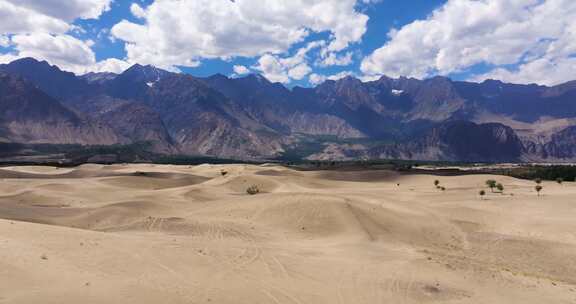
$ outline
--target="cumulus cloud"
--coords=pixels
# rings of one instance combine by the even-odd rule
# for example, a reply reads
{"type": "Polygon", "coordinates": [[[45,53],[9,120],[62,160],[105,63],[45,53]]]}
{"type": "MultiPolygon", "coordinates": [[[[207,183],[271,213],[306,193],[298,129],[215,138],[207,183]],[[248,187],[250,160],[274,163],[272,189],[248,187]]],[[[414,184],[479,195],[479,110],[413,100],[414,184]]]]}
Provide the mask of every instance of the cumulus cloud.
{"type": "Polygon", "coordinates": [[[47,16],[28,8],[16,5],[10,2],[4,0],[0,0],[0,27],[0,34],[18,34],[39,31],[51,33],[64,33],[70,29],[70,25],[62,20],[49,16],[47,16]]]}
{"type": "Polygon", "coordinates": [[[11,44],[10,38],[9,37],[4,35],[0,35],[0,47],[9,47],[11,44]]]}
{"type": "Polygon", "coordinates": [[[303,47],[297,50],[293,56],[286,57],[282,57],[270,54],[266,54],[259,59],[257,64],[253,68],[262,72],[263,75],[270,80],[275,82],[288,83],[292,80],[301,80],[307,75],[312,72],[312,68],[308,65],[308,53],[312,50],[326,46],[326,42],[321,40],[310,42],[303,47]]]}
{"type": "Polygon", "coordinates": [[[108,71],[117,72],[127,67],[128,63],[119,59],[109,59],[96,63],[94,51],[90,48],[95,44],[93,40],[81,40],[70,35],[69,32],[83,32],[82,28],[72,25],[72,20],[97,18],[110,7],[111,0],[0,0],[0,46],[13,48],[6,54],[0,54],[0,61],[5,63],[22,57],[33,57],[40,60],[45,60],[65,70],[80,74],[90,71],[108,71]]]}
{"type": "Polygon", "coordinates": [[[6,2],[11,2],[12,4],[22,8],[27,8],[39,14],[52,17],[66,22],[70,22],[76,19],[92,19],[97,18],[105,11],[109,10],[112,0],[68,0],[64,1],[60,0],[3,0],[6,2]]]}
{"type": "Polygon", "coordinates": [[[302,63],[292,68],[288,71],[288,76],[293,79],[297,80],[301,80],[302,79],[311,72],[312,72],[312,68],[310,68],[306,63],[302,63]]]}
{"type": "Polygon", "coordinates": [[[53,64],[55,64],[64,69],[72,71],[80,71],[86,66],[91,65],[95,63],[95,55],[88,45],[83,41],[67,35],[54,35],[43,33],[33,33],[31,34],[13,35],[12,40],[20,57],[33,57],[40,60],[46,60],[53,64]]]}
{"type": "Polygon", "coordinates": [[[253,67],[257,70],[261,71],[264,76],[269,80],[273,82],[288,83],[290,79],[288,76],[288,73],[284,68],[277,57],[267,54],[259,58],[257,66],[253,67]]]}
{"type": "Polygon", "coordinates": [[[234,73],[237,75],[244,75],[249,73],[250,72],[248,68],[246,66],[240,65],[234,65],[233,68],[234,73]]]}
{"type": "Polygon", "coordinates": [[[144,18],[146,13],[145,12],[145,11],[140,5],[136,3],[132,3],[131,7],[130,5],[130,10],[133,15],[138,18],[144,18]]]}
{"type": "Polygon", "coordinates": [[[7,53],[9,54],[0,54],[0,64],[6,64],[11,62],[19,58],[19,57],[13,54],[7,53]]]}
{"type": "Polygon", "coordinates": [[[144,9],[133,8],[133,14],[143,18],[145,22],[141,24],[124,20],[114,26],[111,32],[118,39],[125,41],[128,59],[135,62],[148,63],[163,67],[172,66],[196,66],[199,60],[206,58],[229,58],[238,56],[253,57],[268,54],[278,55],[287,51],[296,43],[301,42],[312,32],[329,32],[331,37],[325,49],[332,52],[341,51],[353,43],[360,41],[365,32],[368,17],[355,9],[357,0],[291,0],[244,0],[240,1],[220,0],[201,0],[189,1],[167,0],[157,0],[144,9]]]}
{"type": "Polygon", "coordinates": [[[11,41],[15,50],[7,54],[0,54],[0,62],[5,63],[18,59],[18,58],[31,57],[41,60],[46,60],[51,64],[56,65],[61,69],[79,74],[84,74],[88,72],[111,72],[118,73],[123,71],[129,67],[130,63],[120,59],[112,58],[97,62],[95,58],[96,57],[91,47],[93,43],[91,40],[84,41],[68,35],[64,35],[43,33],[30,33],[13,35],[11,41]]]}
{"type": "Polygon", "coordinates": [[[521,65],[515,69],[497,68],[485,74],[474,76],[469,80],[480,82],[489,79],[498,79],[505,82],[514,83],[531,84],[533,83],[547,85],[554,85],[563,83],[574,79],[576,75],[576,58],[562,58],[550,59],[545,57],[537,59],[521,65]]]}
{"type": "Polygon", "coordinates": [[[576,40],[574,34],[574,21],[576,17],[576,2],[571,0],[487,0],[475,1],[451,0],[442,7],[433,12],[427,19],[413,22],[401,28],[388,33],[390,41],[362,61],[361,70],[367,75],[385,74],[394,77],[402,76],[427,77],[436,74],[448,74],[463,71],[478,64],[486,64],[497,68],[493,71],[485,75],[523,82],[537,81],[547,83],[555,83],[575,77],[566,73],[568,69],[556,69],[551,67],[567,63],[576,52],[576,40]],[[552,72],[553,74],[528,75],[534,71],[545,72],[552,72]],[[518,69],[508,69],[508,65],[519,65],[518,69]]]}
{"type": "Polygon", "coordinates": [[[328,76],[314,73],[309,75],[309,82],[313,85],[317,85],[322,83],[326,81],[327,80],[339,80],[346,77],[351,76],[357,76],[352,72],[348,71],[344,71],[339,73],[331,75],[328,76]]]}
{"type": "Polygon", "coordinates": [[[315,74],[317,73],[313,73],[309,75],[309,83],[313,85],[317,85],[325,81],[326,80],[326,76],[325,75],[315,74]]]}
{"type": "Polygon", "coordinates": [[[112,58],[97,62],[94,53],[90,47],[91,40],[83,41],[68,35],[62,35],[42,33],[32,33],[28,34],[20,34],[12,36],[11,42],[15,50],[6,54],[0,54],[0,63],[8,63],[17,59],[27,57],[32,57],[39,60],[46,60],[51,64],[56,65],[63,70],[73,72],[80,75],[90,72],[110,72],[119,73],[127,69],[131,64],[121,59],[112,58]]]}
{"type": "Polygon", "coordinates": [[[348,52],[342,55],[339,55],[333,52],[328,54],[324,58],[320,59],[318,63],[319,66],[346,66],[352,64],[353,60],[353,54],[352,52],[348,52]]]}
{"type": "Polygon", "coordinates": [[[132,65],[126,61],[115,58],[110,58],[98,62],[86,67],[79,73],[83,74],[89,72],[110,72],[119,74],[123,72],[129,68],[132,65]]]}

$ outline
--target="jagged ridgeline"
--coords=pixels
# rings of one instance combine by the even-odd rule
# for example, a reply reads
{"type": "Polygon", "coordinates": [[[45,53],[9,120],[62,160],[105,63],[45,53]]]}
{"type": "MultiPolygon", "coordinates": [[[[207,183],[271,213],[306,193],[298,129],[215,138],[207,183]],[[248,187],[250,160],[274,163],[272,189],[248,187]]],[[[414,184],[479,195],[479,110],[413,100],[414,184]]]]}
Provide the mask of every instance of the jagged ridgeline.
{"type": "MultiPolygon", "coordinates": [[[[166,157],[196,156],[251,160],[290,159],[328,160],[389,159],[499,162],[508,161],[575,161],[576,152],[576,81],[552,87],[509,84],[491,80],[480,83],[461,82],[442,77],[421,80],[410,78],[392,79],[384,76],[375,81],[365,82],[349,77],[336,81],[327,81],[314,88],[297,87],[289,89],[278,83],[272,83],[260,75],[232,78],[221,75],[203,78],[169,72],[150,66],[135,65],[121,74],[95,73],[78,76],[32,58],[25,58],[0,66],[0,142],[18,144],[22,146],[63,145],[130,147],[166,157]]],[[[12,151],[18,146],[10,146],[12,155],[26,154],[26,149],[12,151]]],[[[146,152],[138,155],[146,159],[146,152]]]]}

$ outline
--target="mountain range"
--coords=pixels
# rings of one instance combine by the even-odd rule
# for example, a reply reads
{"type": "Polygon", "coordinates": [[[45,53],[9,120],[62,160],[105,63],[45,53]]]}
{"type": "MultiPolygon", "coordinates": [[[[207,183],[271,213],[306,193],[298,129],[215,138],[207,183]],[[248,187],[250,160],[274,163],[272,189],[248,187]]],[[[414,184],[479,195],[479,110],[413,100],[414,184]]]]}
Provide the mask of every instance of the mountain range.
{"type": "Polygon", "coordinates": [[[402,77],[395,79],[384,76],[377,80],[365,82],[350,76],[336,81],[329,80],[313,88],[296,87],[289,89],[258,74],[233,79],[219,74],[205,78],[170,72],[151,66],[135,65],[120,74],[106,73],[91,73],[80,76],[64,71],[44,61],[24,58],[0,66],[0,142],[9,143],[40,144],[121,145],[146,142],[155,154],[205,156],[250,160],[293,159],[327,160],[385,159],[436,160],[482,162],[556,162],[576,160],[576,81],[554,86],[508,84],[493,79],[479,83],[456,81],[441,76],[422,80],[402,77]]]}

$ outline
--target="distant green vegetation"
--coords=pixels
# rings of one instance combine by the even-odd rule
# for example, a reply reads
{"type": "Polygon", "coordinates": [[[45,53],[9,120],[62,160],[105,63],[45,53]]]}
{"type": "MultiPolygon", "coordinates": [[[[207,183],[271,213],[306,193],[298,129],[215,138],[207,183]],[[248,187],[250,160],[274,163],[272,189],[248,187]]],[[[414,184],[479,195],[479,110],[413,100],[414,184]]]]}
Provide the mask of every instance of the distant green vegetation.
{"type": "Polygon", "coordinates": [[[283,161],[302,161],[308,157],[316,153],[322,152],[327,145],[332,143],[340,145],[347,144],[351,145],[358,144],[362,145],[367,148],[370,148],[385,145],[394,142],[390,140],[376,140],[365,138],[342,138],[332,135],[298,135],[298,142],[290,146],[284,147],[285,151],[280,157],[276,158],[276,160],[283,161]]]}
{"type": "MultiPolygon", "coordinates": [[[[136,143],[127,145],[93,146],[87,146],[72,144],[67,145],[39,144],[0,143],[0,156],[5,164],[39,164],[61,166],[74,166],[88,162],[107,163],[135,163],[142,162],[163,164],[194,165],[206,163],[221,164],[241,163],[252,164],[258,164],[266,162],[276,162],[300,170],[392,170],[409,173],[423,173],[444,176],[470,174],[484,174],[505,175],[534,181],[538,179],[552,181],[559,183],[576,181],[576,166],[570,165],[558,165],[548,166],[535,164],[520,166],[513,168],[500,168],[496,167],[481,169],[485,164],[474,164],[463,162],[432,161],[392,160],[311,161],[304,158],[324,149],[324,137],[307,137],[287,150],[281,157],[272,160],[250,161],[201,156],[173,155],[164,155],[152,152],[152,144],[147,142],[136,143]],[[465,167],[476,167],[480,169],[463,171],[456,168],[460,166],[465,167]],[[433,166],[436,170],[421,170],[418,166],[433,166]]],[[[498,185],[494,183],[492,190],[497,189],[498,185]]]]}
{"type": "Polygon", "coordinates": [[[564,165],[544,166],[533,165],[510,170],[505,174],[515,177],[525,179],[536,180],[538,179],[552,181],[567,181],[572,182],[576,181],[576,166],[570,165],[564,165]]]}
{"type": "Polygon", "coordinates": [[[253,162],[238,160],[218,158],[201,156],[172,155],[159,155],[153,159],[153,162],[159,164],[187,165],[195,165],[207,163],[214,164],[235,164],[256,163],[253,162]]]}
{"type": "Polygon", "coordinates": [[[116,163],[119,162],[144,162],[149,161],[155,158],[155,154],[150,151],[151,147],[150,143],[142,142],[144,143],[138,143],[127,145],[90,146],[82,146],[76,149],[73,149],[65,153],[65,158],[76,163],[82,163],[90,161],[90,159],[100,156],[112,156],[112,162],[116,163]]]}
{"type": "Polygon", "coordinates": [[[89,162],[94,163],[150,163],[184,165],[194,165],[206,163],[220,164],[243,163],[252,163],[247,161],[201,156],[171,155],[165,155],[152,152],[152,144],[147,142],[141,142],[132,144],[124,145],[89,146],[77,145],[31,144],[7,143],[0,143],[0,157],[5,159],[4,164],[39,164],[59,166],[73,166],[89,162]]]}
{"type": "Polygon", "coordinates": [[[298,162],[315,153],[319,152],[323,150],[325,146],[325,144],[319,141],[313,140],[305,140],[301,141],[292,146],[285,147],[285,152],[279,157],[275,159],[279,161],[283,161],[298,162]]]}
{"type": "Polygon", "coordinates": [[[258,186],[257,185],[253,185],[249,187],[246,190],[247,194],[251,195],[255,195],[260,193],[260,190],[258,186]]]}
{"type": "Polygon", "coordinates": [[[8,157],[26,155],[37,155],[56,154],[60,154],[79,149],[82,149],[82,145],[75,145],[71,144],[65,145],[43,144],[32,144],[10,143],[0,143],[0,157],[8,157]]]}

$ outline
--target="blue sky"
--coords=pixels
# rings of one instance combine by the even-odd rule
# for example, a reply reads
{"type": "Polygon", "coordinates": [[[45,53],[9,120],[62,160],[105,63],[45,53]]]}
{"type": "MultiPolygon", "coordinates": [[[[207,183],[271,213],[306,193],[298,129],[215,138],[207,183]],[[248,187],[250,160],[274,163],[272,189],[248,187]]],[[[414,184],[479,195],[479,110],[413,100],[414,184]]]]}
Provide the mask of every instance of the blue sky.
{"type": "Polygon", "coordinates": [[[234,77],[257,72],[274,81],[281,82],[288,86],[311,86],[328,79],[337,79],[350,74],[366,81],[382,76],[426,78],[441,74],[459,80],[481,81],[487,78],[501,79],[508,82],[554,84],[576,79],[576,2],[565,0],[430,0],[422,1],[378,0],[210,0],[72,0],[57,4],[43,0],[0,0],[0,15],[9,17],[0,22],[0,62],[8,62],[17,58],[30,56],[45,60],[78,74],[109,71],[118,73],[134,63],[151,64],[165,69],[203,76],[219,73],[234,77]]]}
{"type": "MultiPolygon", "coordinates": [[[[394,0],[390,1],[383,1],[358,8],[369,16],[367,31],[360,42],[350,47],[357,57],[370,53],[384,44],[388,39],[387,34],[391,29],[408,24],[418,19],[423,19],[435,9],[439,8],[447,0],[405,1],[394,0]]],[[[112,4],[112,9],[106,12],[97,20],[79,20],[74,23],[90,30],[85,34],[75,34],[79,39],[96,39],[97,33],[104,29],[110,29],[116,24],[125,19],[135,22],[140,21],[131,14],[130,8],[133,2],[129,1],[117,1],[112,4]]],[[[252,66],[257,63],[258,57],[237,57],[230,60],[214,59],[206,59],[197,67],[190,68],[184,67],[177,67],[183,72],[202,77],[210,76],[217,73],[228,75],[234,75],[233,67],[237,65],[252,66]]],[[[119,40],[112,41],[106,36],[99,39],[93,48],[96,54],[97,60],[103,60],[109,58],[124,58],[126,54],[123,41],[119,40]]],[[[356,60],[352,64],[342,67],[330,66],[314,69],[319,73],[330,75],[350,71],[359,71],[360,60],[356,60]]],[[[297,43],[285,53],[292,54],[307,43],[328,34],[319,33],[311,35],[301,42],[297,43]]],[[[307,79],[291,81],[290,85],[298,85],[305,86],[309,85],[307,79]]],[[[135,2],[144,7],[151,4],[152,0],[135,2]]]]}

